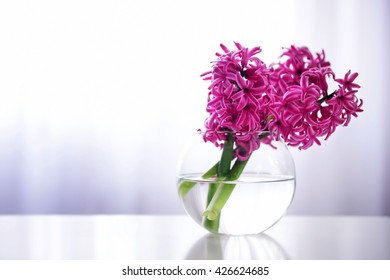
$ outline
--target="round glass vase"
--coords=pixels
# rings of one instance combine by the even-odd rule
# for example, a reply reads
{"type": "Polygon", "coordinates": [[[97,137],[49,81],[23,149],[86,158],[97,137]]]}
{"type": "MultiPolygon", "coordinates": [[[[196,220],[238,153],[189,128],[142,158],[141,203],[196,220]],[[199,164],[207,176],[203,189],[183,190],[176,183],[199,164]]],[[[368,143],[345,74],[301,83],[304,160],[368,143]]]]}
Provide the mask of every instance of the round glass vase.
{"type": "MultiPolygon", "coordinates": [[[[242,134],[230,133],[233,145],[231,151],[232,156],[228,166],[229,171],[236,175],[219,176],[220,164],[223,160],[221,156],[225,149],[217,147],[212,143],[203,141],[201,134],[194,137],[185,150],[179,163],[177,182],[179,196],[187,213],[201,226],[213,233],[230,234],[235,235],[258,234],[268,229],[281,219],[286,212],[292,201],[295,190],[295,167],[293,158],[284,142],[275,140],[268,132],[256,132],[256,135],[251,135],[252,139],[257,139],[256,149],[251,152],[249,158],[236,157],[241,148],[238,143],[243,143],[238,140],[242,134]],[[235,167],[245,162],[244,167],[239,168],[239,172],[235,172],[235,167]]],[[[225,137],[224,147],[228,136],[217,135],[220,139],[225,137]]]]}

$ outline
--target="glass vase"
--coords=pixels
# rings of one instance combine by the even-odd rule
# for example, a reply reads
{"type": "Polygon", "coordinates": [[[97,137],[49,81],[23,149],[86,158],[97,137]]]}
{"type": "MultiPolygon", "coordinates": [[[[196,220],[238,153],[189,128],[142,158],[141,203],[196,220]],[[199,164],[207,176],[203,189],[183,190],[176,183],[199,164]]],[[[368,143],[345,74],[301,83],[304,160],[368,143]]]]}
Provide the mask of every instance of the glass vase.
{"type": "MultiPolygon", "coordinates": [[[[239,154],[242,150],[237,141],[243,134],[233,133],[229,134],[233,141],[231,162],[228,167],[232,173],[239,160],[245,160],[244,168],[240,168],[239,176],[219,176],[218,171],[224,144],[226,147],[226,140],[222,147],[216,147],[213,143],[205,142],[201,135],[197,135],[190,142],[183,154],[179,164],[177,183],[179,196],[187,213],[198,224],[213,233],[230,234],[234,235],[257,234],[266,230],[275,224],[286,212],[292,201],[295,190],[295,167],[293,159],[287,147],[281,140],[276,140],[269,132],[255,132],[251,137],[257,141],[248,158],[242,159],[239,154]]],[[[217,135],[222,139],[229,137],[217,135]]]]}

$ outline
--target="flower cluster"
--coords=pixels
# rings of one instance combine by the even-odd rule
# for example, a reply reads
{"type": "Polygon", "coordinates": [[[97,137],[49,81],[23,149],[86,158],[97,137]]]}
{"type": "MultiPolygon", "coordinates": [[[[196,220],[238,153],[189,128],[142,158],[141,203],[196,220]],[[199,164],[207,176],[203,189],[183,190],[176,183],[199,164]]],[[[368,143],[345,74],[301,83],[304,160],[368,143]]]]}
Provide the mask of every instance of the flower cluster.
{"type": "Polygon", "coordinates": [[[362,101],[355,96],[357,90],[360,86],[353,82],[358,74],[348,71],[343,78],[336,78],[334,73],[330,67],[330,63],[326,61],[324,52],[313,55],[307,47],[299,47],[293,46],[284,50],[279,62],[268,66],[256,56],[261,52],[260,47],[248,49],[235,42],[237,50],[231,51],[221,43],[222,53],[217,53],[217,60],[212,63],[212,70],[202,74],[203,79],[210,81],[207,105],[206,109],[209,115],[205,122],[206,130],[204,136],[205,141],[209,141],[218,146],[223,146],[223,142],[229,133],[235,133],[236,155],[241,161],[247,159],[251,152],[259,148],[260,140],[252,133],[266,131],[278,138],[282,138],[288,145],[297,146],[301,149],[309,148],[314,143],[320,144],[319,137],[325,136],[326,140],[339,125],[348,125],[351,117],[362,111],[362,101]],[[328,80],[335,82],[339,86],[330,93],[328,89],[328,80]]]}

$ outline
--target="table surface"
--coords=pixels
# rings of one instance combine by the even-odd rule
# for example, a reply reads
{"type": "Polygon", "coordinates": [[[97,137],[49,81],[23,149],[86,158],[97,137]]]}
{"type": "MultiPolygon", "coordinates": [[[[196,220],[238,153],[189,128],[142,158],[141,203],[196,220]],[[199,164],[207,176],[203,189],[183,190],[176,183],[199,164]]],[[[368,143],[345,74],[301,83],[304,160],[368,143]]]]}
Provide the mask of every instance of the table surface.
{"type": "Polygon", "coordinates": [[[136,260],[225,259],[299,259],[303,260],[318,259],[334,260],[343,259],[355,260],[390,259],[390,217],[378,216],[286,216],[273,227],[264,233],[259,235],[239,236],[217,235],[209,234],[187,216],[178,215],[166,216],[135,215],[0,215],[0,259],[15,260],[19,259],[56,260],[92,260],[96,259],[105,260],[117,259],[136,260]]]}

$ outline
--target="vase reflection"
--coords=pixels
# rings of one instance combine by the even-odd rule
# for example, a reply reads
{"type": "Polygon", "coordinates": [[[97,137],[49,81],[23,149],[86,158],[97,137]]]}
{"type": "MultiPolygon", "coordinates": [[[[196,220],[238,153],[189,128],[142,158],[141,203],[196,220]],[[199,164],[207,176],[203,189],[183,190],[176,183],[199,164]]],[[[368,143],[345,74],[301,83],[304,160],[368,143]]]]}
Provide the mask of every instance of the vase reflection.
{"type": "Polygon", "coordinates": [[[284,260],[289,259],[287,252],[284,249],[278,242],[266,234],[248,235],[221,235],[209,234],[204,236],[195,243],[187,254],[186,259],[191,260],[261,260],[284,260]]]}

